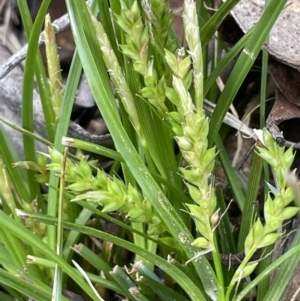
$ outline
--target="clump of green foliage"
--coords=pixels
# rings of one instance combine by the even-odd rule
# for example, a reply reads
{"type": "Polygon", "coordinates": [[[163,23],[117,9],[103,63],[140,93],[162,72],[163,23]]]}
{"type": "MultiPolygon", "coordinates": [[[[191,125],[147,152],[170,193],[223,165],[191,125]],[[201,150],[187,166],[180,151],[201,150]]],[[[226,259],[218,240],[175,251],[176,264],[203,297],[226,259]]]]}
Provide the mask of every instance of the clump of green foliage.
{"type": "MultiPolygon", "coordinates": [[[[256,148],[246,193],[240,188],[241,179],[231,166],[218,133],[227,110],[282,8],[285,1],[272,1],[251,33],[230,50],[213,70],[208,70],[210,65],[205,55],[206,48],[216,29],[237,1],[229,0],[210,18],[204,9],[204,2],[185,0],[183,8],[184,43],[178,40],[172,28],[172,16],[168,3],[161,0],[125,1],[91,1],[89,8],[84,1],[66,0],[77,49],[64,90],[59,76],[50,79],[49,86],[39,84],[50,142],[49,153],[36,154],[29,136],[30,145],[25,147],[25,161],[21,162],[12,155],[4,136],[0,135],[0,150],[2,158],[0,180],[3,184],[0,193],[4,208],[0,213],[1,237],[1,257],[0,281],[3,300],[25,300],[29,297],[38,300],[68,300],[61,293],[63,287],[95,300],[104,300],[111,291],[130,300],[243,300],[258,285],[257,300],[278,300],[285,286],[269,285],[269,275],[299,250],[295,247],[273,263],[267,249],[282,237],[281,229],[285,221],[297,214],[299,208],[291,204],[297,197],[298,184],[291,186],[287,180],[294,157],[292,149],[280,148],[266,129],[261,132],[261,144],[256,148]],[[99,109],[106,123],[116,150],[66,137],[68,122],[82,66],[99,109]],[[231,232],[224,200],[214,177],[215,162],[222,163],[243,217],[237,240],[231,232]],[[204,111],[205,98],[216,88],[212,84],[235,55],[239,56],[211,118],[204,111]],[[263,163],[263,159],[272,168],[276,185],[268,184],[262,220],[252,203],[257,197],[263,163]],[[86,150],[115,160],[108,172],[101,169],[95,159],[91,160],[79,153],[71,156],[65,146],[86,150]],[[116,224],[117,236],[86,225],[93,218],[116,224]],[[244,259],[237,265],[229,267],[223,265],[221,253],[235,253],[244,250],[244,259]],[[101,241],[101,251],[98,255],[84,242],[88,236],[101,241]],[[125,250],[132,252],[133,258],[124,260],[121,255],[125,250]],[[40,183],[49,187],[46,196],[40,193],[40,183]],[[262,250],[260,260],[252,261],[253,255],[262,250]],[[205,253],[212,253],[212,262],[206,260],[205,253]],[[250,283],[245,280],[255,274],[250,283]],[[248,52],[238,52],[244,47],[248,52]]],[[[28,25],[27,32],[32,47],[29,57],[36,54],[38,33],[50,1],[44,1],[33,28],[28,25]]],[[[34,74],[41,80],[44,75],[39,59],[35,67],[26,66],[25,82],[33,82],[34,74]]],[[[55,51],[47,56],[54,67],[58,70],[55,51]]],[[[27,19],[28,7],[20,3],[23,20],[27,19]]],[[[30,92],[24,88],[24,99],[32,99],[30,92]]]]}

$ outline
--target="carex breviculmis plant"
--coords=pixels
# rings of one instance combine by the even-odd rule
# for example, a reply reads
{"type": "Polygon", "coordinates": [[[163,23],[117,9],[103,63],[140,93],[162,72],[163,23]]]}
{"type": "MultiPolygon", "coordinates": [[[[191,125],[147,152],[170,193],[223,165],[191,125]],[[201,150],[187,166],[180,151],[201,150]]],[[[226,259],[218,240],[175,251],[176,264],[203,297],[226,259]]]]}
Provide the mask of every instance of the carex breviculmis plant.
{"type": "MultiPolygon", "coordinates": [[[[283,221],[295,215],[300,209],[289,204],[295,199],[294,190],[287,185],[286,175],[290,169],[294,156],[291,149],[285,150],[277,145],[267,131],[263,131],[263,145],[256,148],[262,158],[268,162],[273,169],[277,187],[269,185],[271,192],[267,197],[264,207],[264,223],[259,219],[255,219],[245,242],[245,258],[237,269],[227,290],[224,287],[221,263],[215,233],[219,218],[213,173],[216,153],[215,147],[208,147],[209,120],[203,108],[203,66],[201,41],[195,2],[191,0],[184,1],[183,20],[187,47],[180,47],[171,29],[172,17],[167,3],[159,0],[144,0],[139,2],[134,1],[131,6],[120,0],[121,9],[120,14],[114,15],[115,24],[122,32],[122,42],[118,46],[140,81],[138,100],[147,103],[155,113],[168,124],[173,142],[179,147],[178,162],[178,171],[186,188],[184,192],[190,197],[191,202],[185,204],[185,214],[189,214],[198,232],[192,246],[199,247],[199,252],[193,260],[207,252],[212,252],[216,275],[220,287],[218,300],[230,300],[232,290],[240,280],[251,274],[259,262],[251,262],[252,255],[259,249],[272,244],[282,236],[276,231],[283,226],[283,221]]],[[[110,176],[85,159],[77,163],[68,158],[65,173],[66,188],[69,197],[74,201],[83,200],[100,204],[104,212],[122,212],[131,222],[144,224],[148,235],[158,235],[168,232],[166,225],[135,183],[127,183],[117,176],[110,176]]],[[[149,147],[136,104],[137,98],[125,74],[124,66],[118,58],[102,25],[91,13],[92,20],[105,64],[118,96],[139,139],[145,155],[149,147]]],[[[52,162],[45,167],[59,174],[62,164],[62,156],[54,150],[50,150],[48,157],[52,162]]],[[[42,167],[35,167],[44,171],[45,163],[42,167]]],[[[176,238],[172,238],[172,243],[176,242],[176,238]]],[[[41,179],[46,179],[45,173],[41,179]]]]}

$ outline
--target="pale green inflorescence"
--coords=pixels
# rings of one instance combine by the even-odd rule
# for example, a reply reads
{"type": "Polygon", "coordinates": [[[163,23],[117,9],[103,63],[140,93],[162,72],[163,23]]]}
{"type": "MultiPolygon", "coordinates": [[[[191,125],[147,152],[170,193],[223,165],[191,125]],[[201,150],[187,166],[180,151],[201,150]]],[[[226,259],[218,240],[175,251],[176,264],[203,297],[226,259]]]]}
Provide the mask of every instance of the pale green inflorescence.
{"type": "MultiPolygon", "coordinates": [[[[65,172],[66,190],[73,196],[71,201],[76,201],[85,200],[103,205],[102,211],[107,213],[115,211],[123,212],[130,221],[138,223],[147,223],[151,224],[150,235],[161,233],[166,230],[165,225],[153,209],[149,200],[142,195],[136,188],[131,185],[126,186],[123,181],[115,176],[110,177],[105,172],[98,168],[95,176],[93,174],[93,166],[83,158],[79,163],[75,163],[68,158],[65,172]]],[[[45,155],[53,161],[47,165],[47,169],[56,172],[58,177],[60,174],[62,163],[62,154],[53,149],[49,149],[49,155],[45,155]]]]}
{"type": "Polygon", "coordinates": [[[176,107],[177,111],[169,113],[170,120],[175,136],[176,141],[187,164],[187,168],[180,168],[190,195],[196,204],[186,204],[199,232],[203,236],[196,239],[193,244],[198,247],[210,250],[214,250],[214,227],[216,224],[216,200],[212,178],[212,174],[216,152],[214,147],[208,150],[208,144],[207,137],[209,129],[209,122],[202,107],[203,101],[202,51],[201,48],[199,28],[197,21],[196,8],[195,1],[184,1],[184,11],[183,16],[185,35],[188,46],[188,56],[186,56],[183,48],[179,50],[177,58],[170,52],[166,50],[166,60],[173,72],[172,88],[167,88],[167,96],[176,107]],[[192,82],[195,93],[194,101],[189,91],[192,82]]]}
{"type": "MultiPolygon", "coordinates": [[[[191,215],[196,223],[196,227],[203,237],[196,239],[193,243],[201,248],[210,249],[214,249],[213,234],[213,226],[211,223],[211,218],[215,210],[216,204],[216,200],[211,180],[211,174],[214,167],[215,152],[215,148],[207,149],[208,119],[205,115],[203,109],[195,109],[191,96],[186,87],[184,80],[186,74],[182,74],[181,78],[173,74],[173,87],[168,89],[170,95],[172,95],[172,102],[176,105],[177,111],[169,113],[170,121],[175,134],[175,138],[181,151],[182,155],[186,162],[187,168],[181,168],[181,172],[186,182],[190,195],[197,205],[193,204],[187,204],[191,215]]],[[[176,69],[176,65],[172,65],[172,70],[176,69]]],[[[173,61],[178,65],[178,61],[168,60],[169,62],[173,61]]]]}
{"type": "Polygon", "coordinates": [[[289,176],[291,167],[294,159],[294,156],[292,148],[286,149],[278,146],[271,134],[267,129],[262,130],[261,141],[264,146],[257,146],[257,150],[260,156],[272,167],[274,178],[276,182],[276,188],[270,184],[268,185],[272,194],[268,193],[264,206],[264,225],[259,218],[254,223],[245,241],[244,251],[246,256],[245,260],[241,264],[239,268],[236,272],[232,280],[232,283],[237,282],[251,273],[255,267],[249,261],[254,253],[259,249],[269,246],[273,244],[282,237],[283,233],[277,230],[282,228],[284,221],[291,218],[297,214],[300,208],[296,206],[292,206],[291,202],[295,200],[295,192],[299,191],[299,183],[297,182],[294,187],[288,183],[289,176]]]}
{"type": "Polygon", "coordinates": [[[193,243],[202,248],[213,249],[213,226],[211,222],[211,218],[215,211],[216,201],[211,181],[211,173],[214,167],[215,148],[207,149],[208,120],[202,107],[203,99],[202,58],[199,30],[196,14],[196,7],[194,1],[186,1],[184,8],[184,18],[185,32],[189,48],[187,56],[185,48],[178,49],[177,55],[173,54],[175,46],[162,45],[160,41],[165,41],[167,32],[162,30],[164,28],[159,21],[167,22],[168,27],[171,23],[169,15],[164,11],[164,19],[157,15],[163,11],[156,8],[161,7],[167,8],[165,3],[158,1],[142,1],[142,7],[146,16],[144,25],[136,0],[131,8],[127,8],[122,1],[122,14],[116,17],[117,23],[125,33],[126,45],[121,45],[122,52],[132,60],[135,71],[143,76],[145,86],[141,90],[141,95],[149,101],[171,124],[178,145],[187,164],[187,168],[181,168],[182,175],[186,182],[190,195],[197,205],[187,205],[199,231],[202,236],[193,243]],[[157,52],[163,56],[148,57],[149,44],[159,40],[157,52]],[[155,60],[162,60],[166,66],[164,74],[158,79],[159,72],[155,68],[155,60]],[[196,102],[193,100],[189,91],[193,83],[195,91],[196,102]],[[174,105],[175,111],[169,111],[166,102],[166,98],[174,105]],[[167,76],[172,82],[166,81],[167,76]],[[196,109],[195,103],[200,104],[196,109]]]}
{"type": "Polygon", "coordinates": [[[299,210],[299,207],[289,205],[295,198],[295,194],[292,187],[287,182],[288,176],[287,176],[290,171],[294,158],[293,150],[290,148],[286,150],[281,147],[279,147],[268,130],[264,129],[263,132],[263,141],[264,147],[257,147],[260,156],[270,164],[274,172],[274,177],[277,185],[273,188],[269,183],[269,186],[274,196],[268,195],[264,207],[264,213],[265,223],[264,227],[259,220],[256,221],[245,242],[245,253],[249,252],[250,249],[254,247],[261,248],[272,244],[282,235],[279,233],[273,233],[282,227],[284,220],[288,219],[296,215],[299,210]]]}
{"type": "Polygon", "coordinates": [[[185,30],[185,35],[189,48],[188,52],[192,59],[193,63],[193,81],[195,92],[195,102],[197,107],[203,107],[203,71],[202,50],[199,27],[198,23],[198,19],[196,11],[196,5],[195,1],[191,0],[185,0],[184,5],[183,18],[185,30]]]}
{"type": "Polygon", "coordinates": [[[51,19],[48,13],[45,18],[45,45],[47,61],[49,80],[49,85],[50,89],[53,108],[56,118],[58,117],[61,105],[63,92],[62,80],[60,64],[55,37],[55,33],[51,23],[51,19]]]}
{"type": "Polygon", "coordinates": [[[111,78],[117,90],[119,96],[123,104],[125,109],[129,115],[132,123],[140,137],[142,145],[145,146],[145,141],[139,120],[136,108],[134,104],[134,98],[128,85],[123,71],[119,64],[116,56],[112,48],[109,40],[105,32],[101,23],[91,14],[94,27],[95,27],[99,44],[103,54],[103,59],[109,72],[111,78]]]}
{"type": "MultiPolygon", "coordinates": [[[[187,205],[200,233],[205,241],[201,243],[201,247],[213,249],[213,235],[211,219],[216,207],[216,200],[210,178],[214,166],[215,148],[207,149],[208,120],[202,108],[203,98],[203,90],[201,48],[196,13],[196,7],[194,1],[188,1],[185,5],[184,20],[187,40],[189,48],[187,56],[185,48],[179,48],[177,55],[173,54],[176,44],[168,39],[172,19],[167,4],[163,1],[155,0],[149,1],[145,0],[141,2],[143,13],[140,10],[136,0],[131,7],[127,7],[123,1],[121,1],[122,10],[120,15],[115,16],[117,24],[124,31],[126,44],[120,46],[122,51],[132,62],[134,70],[144,77],[144,86],[140,91],[141,95],[151,103],[171,124],[178,145],[187,164],[187,168],[182,168],[181,171],[191,196],[197,205],[187,205]],[[198,101],[193,100],[189,91],[193,83],[198,101]],[[172,103],[175,110],[170,112],[166,103],[166,98],[172,103]],[[153,56],[149,56],[149,48],[151,44],[153,56]],[[156,69],[162,64],[164,68],[156,69]],[[195,103],[200,104],[196,109],[195,103]]],[[[134,108],[132,108],[133,100],[123,74],[111,47],[101,26],[96,19],[92,19],[98,34],[98,39],[106,65],[113,81],[135,128],[139,130],[139,123],[134,108]]],[[[200,242],[196,240],[195,244],[200,246],[200,242]]]]}

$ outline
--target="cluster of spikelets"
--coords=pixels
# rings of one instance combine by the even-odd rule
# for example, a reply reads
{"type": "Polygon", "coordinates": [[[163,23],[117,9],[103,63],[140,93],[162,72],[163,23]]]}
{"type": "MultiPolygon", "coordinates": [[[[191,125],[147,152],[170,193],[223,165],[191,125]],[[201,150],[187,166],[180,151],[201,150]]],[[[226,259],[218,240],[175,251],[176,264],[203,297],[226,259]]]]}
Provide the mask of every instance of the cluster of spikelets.
{"type": "Polygon", "coordinates": [[[244,250],[246,256],[233,277],[233,281],[238,281],[242,278],[252,273],[259,262],[249,262],[254,253],[259,249],[272,245],[284,234],[276,231],[282,228],[284,221],[289,219],[296,215],[299,211],[299,207],[291,205],[291,202],[295,201],[296,195],[299,189],[295,174],[289,172],[294,159],[292,148],[286,150],[283,148],[278,146],[271,134],[266,128],[262,131],[258,131],[258,136],[263,146],[257,146],[256,148],[260,156],[269,164],[272,169],[276,185],[275,187],[268,183],[270,191],[264,204],[264,225],[260,219],[256,219],[245,241],[244,250]],[[289,182],[294,181],[295,186],[289,182]]]}
{"type": "MultiPolygon", "coordinates": [[[[190,193],[190,195],[197,205],[187,204],[190,214],[194,218],[198,231],[204,236],[193,242],[200,247],[207,249],[213,249],[213,232],[211,219],[215,211],[216,201],[210,177],[214,166],[215,148],[207,149],[207,137],[209,126],[207,118],[202,107],[203,101],[203,85],[201,44],[199,38],[199,29],[197,22],[195,2],[191,1],[186,1],[183,15],[186,37],[189,49],[187,55],[184,47],[178,50],[177,55],[173,54],[174,50],[174,43],[166,44],[155,49],[163,55],[161,59],[165,71],[162,76],[158,78],[159,71],[155,67],[158,63],[147,53],[153,41],[163,41],[166,35],[162,29],[167,28],[164,23],[170,24],[169,14],[165,3],[158,1],[142,1],[142,7],[146,20],[144,24],[137,2],[134,2],[133,6],[129,8],[121,1],[122,9],[121,15],[116,16],[117,23],[125,33],[126,44],[120,46],[123,52],[133,63],[133,67],[136,72],[143,76],[145,85],[140,91],[141,96],[152,104],[163,117],[170,123],[176,140],[186,164],[186,168],[181,168],[181,172],[190,193]],[[193,84],[196,101],[193,100],[189,90],[193,84]],[[170,111],[166,102],[168,98],[175,111],[170,111]],[[159,2],[161,7],[157,10],[159,2]],[[157,11],[161,14],[158,18],[157,11]]],[[[95,27],[105,63],[121,99],[133,125],[143,141],[143,134],[137,114],[134,108],[134,100],[109,41],[101,24],[93,16],[93,23],[95,27]]]]}

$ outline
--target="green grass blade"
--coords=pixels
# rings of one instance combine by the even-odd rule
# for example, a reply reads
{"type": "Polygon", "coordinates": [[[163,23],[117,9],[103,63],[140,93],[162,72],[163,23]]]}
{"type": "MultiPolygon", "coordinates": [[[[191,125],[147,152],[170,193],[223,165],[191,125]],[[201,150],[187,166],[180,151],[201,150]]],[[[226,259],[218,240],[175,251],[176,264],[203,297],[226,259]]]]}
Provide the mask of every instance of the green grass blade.
{"type": "MultiPolygon", "coordinates": [[[[39,32],[41,31],[42,23],[41,17],[39,20],[41,22],[36,22],[33,31],[32,28],[32,23],[29,11],[27,5],[24,1],[18,1],[19,6],[23,22],[27,36],[30,36],[30,42],[28,47],[28,51],[25,64],[22,93],[22,127],[30,132],[34,132],[33,100],[35,66],[38,50],[38,42],[39,32]]],[[[31,195],[32,199],[38,196],[38,202],[41,208],[43,207],[41,201],[38,183],[35,180],[35,172],[31,170],[27,170],[29,181],[29,188],[31,195]]],[[[30,161],[35,161],[35,150],[34,141],[31,137],[23,136],[24,152],[25,160],[30,161]]],[[[44,9],[44,13],[51,1],[47,0],[42,5],[43,10],[41,10],[39,14],[42,15],[44,9]]]]}
{"type": "MultiPolygon", "coordinates": [[[[64,145],[68,146],[87,151],[91,152],[91,153],[100,155],[109,158],[113,159],[120,162],[124,162],[124,161],[120,154],[117,152],[106,147],[93,143],[74,138],[65,138],[63,141],[63,145],[64,145]]],[[[108,138],[110,137],[109,135],[108,138]]]]}
{"type": "Polygon", "coordinates": [[[30,44],[28,50],[29,57],[32,54],[31,63],[33,58],[34,60],[32,65],[27,66],[27,68],[35,68],[36,73],[36,77],[39,89],[39,93],[41,97],[42,106],[44,114],[47,133],[50,141],[53,142],[54,136],[54,129],[55,117],[51,101],[50,91],[44,66],[40,53],[38,49],[37,44],[46,13],[48,7],[51,1],[44,1],[36,17],[35,24],[32,28],[32,23],[31,16],[29,10],[27,6],[27,2],[18,0],[18,4],[25,30],[28,40],[30,39],[30,44]],[[31,43],[33,45],[31,48],[31,43]]]}
{"type": "MultiPolygon", "coordinates": [[[[10,287],[24,295],[34,300],[45,301],[49,301],[51,298],[51,292],[50,287],[48,292],[46,292],[35,286],[25,281],[20,279],[14,275],[12,275],[2,269],[0,269],[0,281],[1,285],[5,285],[10,287]]],[[[68,299],[64,297],[63,301],[68,301],[68,299]]],[[[5,299],[0,299],[3,300],[5,299]]]]}
{"type": "Polygon", "coordinates": [[[27,255],[25,250],[22,246],[22,244],[19,239],[14,236],[9,235],[8,236],[6,232],[1,229],[0,231],[1,241],[5,246],[9,254],[9,256],[14,265],[20,269],[21,270],[25,268],[26,266],[26,255],[27,255]]]}
{"type": "Polygon", "coordinates": [[[235,170],[232,166],[228,156],[226,152],[225,147],[222,142],[219,136],[219,134],[216,138],[215,142],[217,146],[218,150],[218,156],[220,160],[230,186],[235,197],[235,199],[242,213],[244,207],[245,197],[240,184],[240,181],[235,170]]]}
{"type": "MultiPolygon", "coordinates": [[[[0,299],[3,301],[8,301],[23,300],[21,296],[17,297],[13,297],[12,295],[14,294],[9,294],[2,292],[0,292],[0,299]]],[[[7,291],[7,289],[4,285],[4,290],[7,291]]]]}
{"type": "Polygon", "coordinates": [[[97,254],[93,251],[92,251],[84,245],[82,244],[80,244],[74,247],[74,248],[76,252],[77,253],[81,256],[86,259],[87,263],[88,262],[99,271],[103,272],[106,278],[111,279],[110,273],[112,269],[109,264],[105,261],[97,254]]]}
{"type": "Polygon", "coordinates": [[[247,40],[250,36],[252,32],[252,28],[230,49],[218,64],[212,71],[205,81],[204,86],[204,97],[208,93],[211,88],[216,81],[217,77],[221,75],[222,72],[230,62],[232,62],[234,59],[239,53],[244,46],[247,40]]]}
{"type": "Polygon", "coordinates": [[[160,296],[160,300],[165,301],[187,301],[190,299],[185,298],[180,294],[176,292],[176,291],[169,288],[164,284],[163,284],[148,277],[144,276],[137,282],[148,286],[153,290],[153,292],[160,296]]]}
{"type": "MultiPolygon", "coordinates": [[[[228,215],[229,214],[225,214],[220,221],[220,224],[218,228],[217,228],[220,233],[220,237],[221,251],[226,254],[235,253],[236,253],[236,249],[234,239],[232,233],[230,221],[228,215]]],[[[227,207],[223,197],[223,193],[220,187],[218,187],[217,190],[216,194],[218,199],[218,203],[220,207],[221,211],[221,215],[222,214],[226,213],[227,207]]]]}
{"type": "Polygon", "coordinates": [[[15,190],[24,202],[29,203],[32,201],[28,187],[27,174],[22,170],[18,168],[13,168],[13,163],[20,161],[14,147],[2,128],[2,125],[0,125],[0,153],[2,157],[5,164],[6,168],[15,190]]]}
{"type": "Polygon", "coordinates": [[[201,29],[200,34],[201,39],[202,47],[205,47],[212,38],[215,33],[225,18],[230,12],[233,8],[240,0],[228,0],[224,3],[223,3],[219,9],[213,15],[204,25],[201,29]]]}
{"type": "Polygon", "coordinates": [[[250,229],[252,226],[253,219],[255,212],[255,202],[257,198],[258,194],[259,187],[261,182],[262,169],[263,165],[263,159],[254,151],[253,157],[250,175],[248,182],[248,185],[246,195],[245,202],[243,210],[242,219],[241,223],[237,250],[240,251],[244,249],[244,243],[246,238],[249,233],[250,229]]]}

